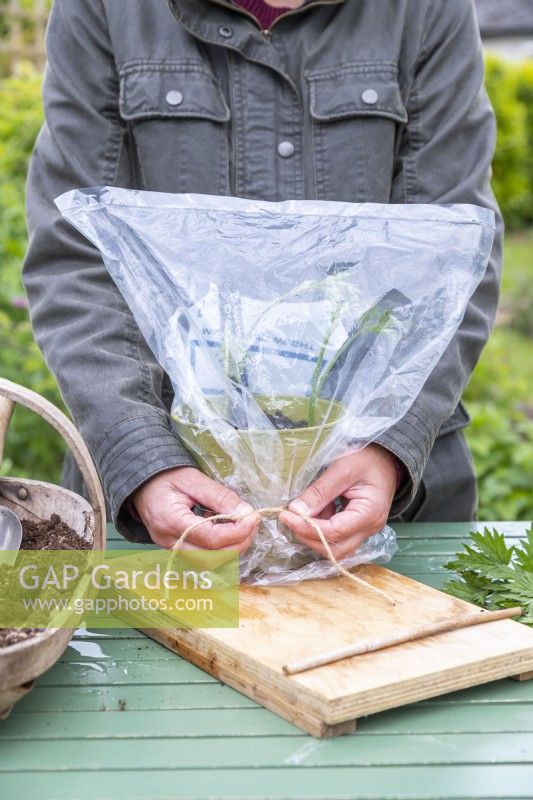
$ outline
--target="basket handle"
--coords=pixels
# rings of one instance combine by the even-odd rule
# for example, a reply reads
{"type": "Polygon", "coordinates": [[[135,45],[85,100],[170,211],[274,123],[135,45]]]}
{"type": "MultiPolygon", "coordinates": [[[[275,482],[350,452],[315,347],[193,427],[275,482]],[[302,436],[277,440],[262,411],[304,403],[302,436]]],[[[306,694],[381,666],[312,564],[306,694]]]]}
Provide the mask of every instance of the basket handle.
{"type": "Polygon", "coordinates": [[[28,389],[5,379],[0,378],[0,462],[2,459],[5,440],[10,420],[16,403],[24,406],[36,413],[48,422],[62,437],[71,451],[83,477],[89,496],[89,500],[95,515],[94,545],[96,549],[102,549],[105,541],[105,527],[106,523],[105,500],[96,469],[86,445],[81,436],[71,421],[55,406],[43,397],[28,389]]]}

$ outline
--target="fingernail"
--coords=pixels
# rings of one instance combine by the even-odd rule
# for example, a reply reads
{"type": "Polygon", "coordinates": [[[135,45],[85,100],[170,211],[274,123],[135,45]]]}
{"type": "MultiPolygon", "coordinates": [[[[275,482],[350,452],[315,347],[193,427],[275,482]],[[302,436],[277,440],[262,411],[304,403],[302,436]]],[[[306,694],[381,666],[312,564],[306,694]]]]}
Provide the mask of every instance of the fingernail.
{"type": "Polygon", "coordinates": [[[306,515],[310,515],[311,511],[307,505],[302,501],[298,499],[292,501],[289,506],[289,510],[291,510],[306,515]]]}

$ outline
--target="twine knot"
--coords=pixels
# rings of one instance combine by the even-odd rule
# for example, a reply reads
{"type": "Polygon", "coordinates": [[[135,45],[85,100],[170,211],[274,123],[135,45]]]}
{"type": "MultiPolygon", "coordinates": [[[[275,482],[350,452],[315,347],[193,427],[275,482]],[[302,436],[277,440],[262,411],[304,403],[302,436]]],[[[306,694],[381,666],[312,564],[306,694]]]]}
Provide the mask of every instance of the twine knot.
{"type": "MultiPolygon", "coordinates": [[[[396,602],[392,596],[350,572],[339,563],[334,555],[328,542],[317,521],[303,512],[290,510],[311,527],[320,539],[329,560],[336,568],[340,574],[347,578],[353,583],[370,591],[386,600],[390,605],[396,605],[396,602]]],[[[200,518],[198,522],[193,523],[184,530],[173,546],[172,551],[179,550],[189,535],[207,521],[214,522],[218,521],[237,522],[253,515],[257,515],[262,518],[275,518],[282,512],[289,509],[284,506],[272,506],[250,511],[243,514],[217,514],[207,518],[200,518]]]]}

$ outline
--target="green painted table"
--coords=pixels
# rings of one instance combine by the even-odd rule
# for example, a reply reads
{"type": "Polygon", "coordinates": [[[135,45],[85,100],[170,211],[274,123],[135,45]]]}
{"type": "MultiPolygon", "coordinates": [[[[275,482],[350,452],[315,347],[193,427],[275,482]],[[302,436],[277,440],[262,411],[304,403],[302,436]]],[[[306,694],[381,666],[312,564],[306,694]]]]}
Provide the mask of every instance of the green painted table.
{"type": "MultiPolygon", "coordinates": [[[[334,740],[315,740],[135,631],[78,634],[60,660],[0,726],[0,799],[13,800],[162,800],[168,798],[327,798],[397,798],[433,800],[447,798],[533,798],[533,683],[505,680],[359,720],[357,733],[334,740]]],[[[400,550],[391,568],[438,588],[446,577],[441,564],[459,548],[472,524],[398,524],[400,550]]],[[[525,532],[525,523],[495,523],[512,538],[525,532]]],[[[110,528],[112,546],[128,547],[110,528]]]]}

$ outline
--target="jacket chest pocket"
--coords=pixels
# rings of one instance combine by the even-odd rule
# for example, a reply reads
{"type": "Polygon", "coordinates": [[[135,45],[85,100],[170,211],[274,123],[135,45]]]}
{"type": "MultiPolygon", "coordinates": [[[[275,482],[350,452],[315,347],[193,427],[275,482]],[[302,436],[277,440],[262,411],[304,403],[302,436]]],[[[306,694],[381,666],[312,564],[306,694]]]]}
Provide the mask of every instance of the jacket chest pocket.
{"type": "Polygon", "coordinates": [[[407,115],[398,84],[397,69],[394,64],[358,63],[344,65],[338,68],[311,72],[306,75],[309,88],[309,97],[315,164],[316,191],[319,199],[358,202],[389,202],[394,168],[395,150],[399,127],[407,122],[407,115]]]}
{"type": "Polygon", "coordinates": [[[220,86],[202,64],[163,64],[130,64],[120,71],[120,115],[129,127],[133,141],[140,179],[146,189],[155,191],[227,194],[229,189],[229,167],[228,126],[230,112],[220,86]]]}

